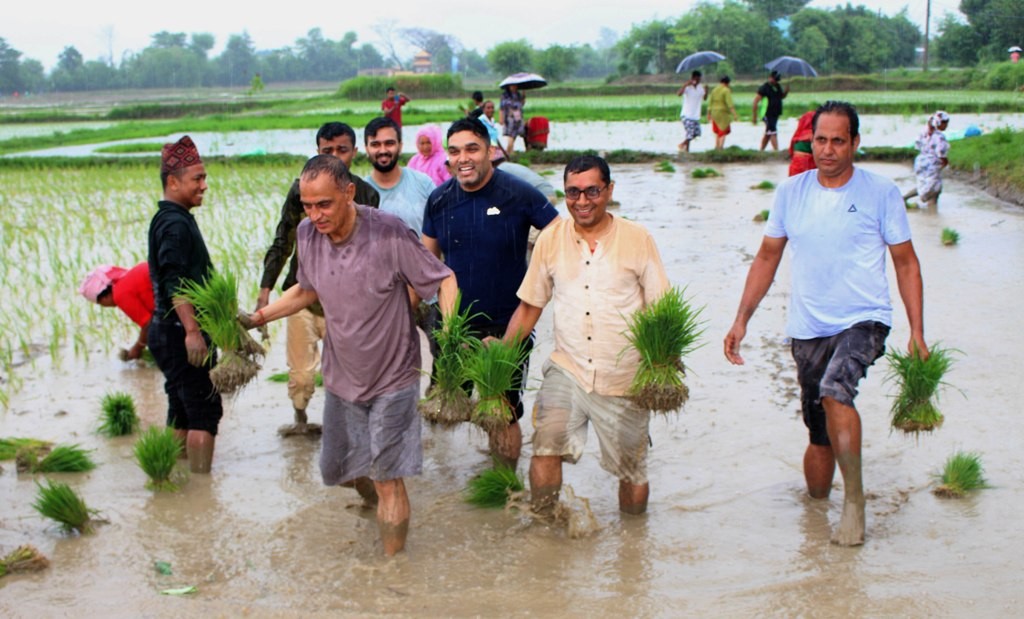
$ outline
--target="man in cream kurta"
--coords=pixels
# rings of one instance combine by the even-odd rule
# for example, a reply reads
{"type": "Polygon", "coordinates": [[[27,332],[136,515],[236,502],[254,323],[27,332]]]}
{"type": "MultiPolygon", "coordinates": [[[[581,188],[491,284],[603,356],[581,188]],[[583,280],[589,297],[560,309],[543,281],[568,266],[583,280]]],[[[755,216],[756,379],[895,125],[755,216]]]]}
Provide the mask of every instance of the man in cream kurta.
{"type": "Polygon", "coordinates": [[[625,335],[629,316],[659,298],[670,285],[652,237],[641,225],[611,215],[606,211],[614,188],[606,161],[598,157],[579,156],[567,165],[564,176],[566,200],[572,220],[559,220],[540,234],[526,275],[517,293],[521,301],[507,329],[507,341],[531,332],[545,306],[554,300],[555,350],[543,368],[544,379],[535,404],[533,450],[530,468],[531,495],[536,510],[548,509],[556,503],[562,480],[561,461],[576,462],[582,454],[589,424],[593,426],[601,448],[601,465],[619,479],[619,505],[622,512],[637,514],[645,512],[649,490],[646,470],[649,412],[635,407],[625,396],[639,362],[639,354],[630,347],[625,335]]]}

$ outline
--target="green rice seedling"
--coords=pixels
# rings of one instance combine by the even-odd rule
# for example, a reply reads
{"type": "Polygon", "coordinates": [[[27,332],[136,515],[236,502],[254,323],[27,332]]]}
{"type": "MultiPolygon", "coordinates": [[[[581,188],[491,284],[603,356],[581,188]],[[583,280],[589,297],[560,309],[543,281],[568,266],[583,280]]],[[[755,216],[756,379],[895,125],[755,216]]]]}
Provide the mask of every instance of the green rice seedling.
{"type": "Polygon", "coordinates": [[[935,405],[932,398],[937,399],[937,390],[940,385],[945,384],[942,379],[953,364],[952,350],[936,345],[930,349],[928,360],[923,360],[915,353],[905,353],[893,348],[886,355],[890,368],[886,379],[895,382],[899,391],[895,398],[891,407],[891,421],[892,427],[908,433],[930,432],[942,424],[944,418],[935,405]]]}
{"type": "Polygon", "coordinates": [[[912,202],[909,198],[905,199],[905,208],[909,210],[916,209],[918,209],[920,205],[916,202],[912,202]]]}
{"type": "MultiPolygon", "coordinates": [[[[229,394],[251,381],[261,369],[256,357],[262,357],[266,352],[238,322],[238,285],[234,274],[228,271],[222,272],[213,271],[202,283],[186,282],[178,292],[180,298],[193,305],[200,329],[209,335],[213,345],[221,350],[220,359],[210,373],[211,382],[220,393],[229,394]]],[[[211,347],[210,355],[214,354],[211,347]]]]}
{"type": "Polygon", "coordinates": [[[20,450],[28,448],[31,449],[49,449],[53,443],[37,439],[29,438],[18,438],[8,437],[6,438],[0,438],[0,460],[7,460],[14,459],[20,450]]]}
{"type": "Polygon", "coordinates": [[[461,308],[461,292],[455,299],[455,311],[444,317],[439,328],[432,332],[437,343],[438,353],[433,364],[433,383],[424,399],[420,401],[418,407],[421,414],[428,421],[448,427],[470,420],[474,407],[465,386],[468,381],[466,370],[467,359],[473,352],[480,341],[471,334],[470,322],[480,314],[471,314],[471,307],[461,308]]]}
{"type": "MultiPolygon", "coordinates": [[[[267,379],[268,381],[278,383],[287,383],[289,380],[289,376],[288,372],[281,372],[270,375],[267,379]]],[[[323,378],[322,373],[316,372],[314,376],[314,382],[317,387],[323,387],[323,378]]]]}
{"type": "Polygon", "coordinates": [[[557,199],[564,199],[565,197],[564,191],[557,189],[555,191],[555,195],[557,199]]]}
{"type": "Polygon", "coordinates": [[[673,287],[654,303],[636,312],[629,320],[626,336],[629,342],[640,353],[640,361],[629,391],[629,396],[636,405],[643,409],[661,412],[677,411],[688,399],[689,392],[684,382],[685,368],[682,358],[700,346],[698,342],[704,331],[699,320],[703,308],[695,309],[685,297],[685,290],[673,287]]]}
{"type": "Polygon", "coordinates": [[[136,442],[134,448],[134,455],[139,466],[148,477],[147,488],[158,491],[172,491],[179,487],[172,479],[172,474],[182,451],[182,446],[171,428],[160,428],[152,425],[136,442]]]}
{"type": "Polygon", "coordinates": [[[764,209],[754,216],[753,221],[758,222],[765,222],[768,220],[770,213],[769,209],[764,209]]]}
{"type": "Polygon", "coordinates": [[[101,401],[101,411],[99,432],[108,437],[126,436],[133,433],[138,429],[139,421],[134,401],[130,394],[123,392],[113,392],[105,395],[101,401]]]}
{"type": "Polygon", "coordinates": [[[714,169],[715,168],[695,168],[691,173],[691,177],[695,179],[699,179],[715,177],[721,176],[721,173],[714,169]]]}
{"type": "Polygon", "coordinates": [[[955,245],[959,242],[960,236],[958,232],[954,229],[946,227],[942,230],[941,239],[942,244],[948,246],[955,245]]]}
{"type": "Polygon", "coordinates": [[[940,478],[941,484],[933,490],[936,495],[949,498],[961,498],[968,492],[973,490],[987,488],[988,484],[984,478],[980,455],[976,453],[958,451],[946,460],[940,478]]]}
{"type": "Polygon", "coordinates": [[[86,472],[94,469],[96,465],[89,455],[90,451],[82,449],[78,444],[72,445],[58,445],[52,448],[41,448],[25,447],[20,450],[16,456],[17,468],[19,472],[42,473],[72,472],[86,472]]]}
{"type": "Polygon", "coordinates": [[[512,408],[506,396],[507,391],[521,388],[516,372],[526,355],[525,342],[510,344],[503,341],[492,341],[487,343],[476,341],[471,344],[471,353],[466,357],[464,366],[465,376],[474,383],[478,399],[470,420],[488,431],[498,429],[507,425],[513,418],[512,408]]]}
{"type": "Polygon", "coordinates": [[[60,482],[54,482],[47,479],[45,485],[37,483],[37,498],[32,507],[44,517],[53,520],[59,524],[62,530],[66,532],[77,531],[83,535],[92,531],[91,518],[95,512],[88,507],[83,499],[67,484],[60,482]]]}
{"type": "Polygon", "coordinates": [[[676,171],[675,167],[670,161],[666,160],[662,160],[655,168],[655,172],[661,172],[672,173],[676,171]]]}
{"type": "Polygon", "coordinates": [[[751,189],[758,190],[771,190],[775,189],[776,185],[772,182],[767,180],[764,180],[759,183],[755,185],[751,186],[751,189]]]}
{"type": "Polygon", "coordinates": [[[506,505],[511,493],[523,491],[525,487],[523,480],[513,468],[496,464],[493,468],[485,470],[468,481],[465,493],[465,500],[469,503],[479,507],[500,508],[506,505]]]}
{"type": "Polygon", "coordinates": [[[34,547],[30,545],[22,545],[17,548],[0,559],[0,577],[10,573],[37,571],[44,569],[49,566],[49,560],[34,547]]]}

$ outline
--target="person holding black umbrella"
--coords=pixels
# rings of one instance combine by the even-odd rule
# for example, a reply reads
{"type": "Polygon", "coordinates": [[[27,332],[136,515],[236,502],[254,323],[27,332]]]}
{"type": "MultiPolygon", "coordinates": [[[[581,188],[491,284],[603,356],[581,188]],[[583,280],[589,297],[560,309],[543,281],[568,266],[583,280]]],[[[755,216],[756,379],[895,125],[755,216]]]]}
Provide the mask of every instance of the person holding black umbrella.
{"type": "Polygon", "coordinates": [[[778,121],[782,114],[783,106],[782,100],[789,94],[789,84],[783,88],[779,82],[781,75],[778,71],[772,70],[768,80],[758,90],[753,102],[752,122],[756,125],[759,107],[762,98],[767,98],[768,102],[764,117],[765,131],[760,144],[760,151],[764,150],[770,141],[774,150],[778,151],[777,125],[778,121]]]}

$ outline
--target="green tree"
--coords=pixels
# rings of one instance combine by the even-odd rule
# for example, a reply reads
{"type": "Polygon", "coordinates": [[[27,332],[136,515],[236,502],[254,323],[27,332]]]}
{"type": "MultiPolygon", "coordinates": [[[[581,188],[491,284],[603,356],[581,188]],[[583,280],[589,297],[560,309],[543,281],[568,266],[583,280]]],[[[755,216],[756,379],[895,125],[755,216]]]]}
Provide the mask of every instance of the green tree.
{"type": "Polygon", "coordinates": [[[671,31],[674,42],[670,48],[673,61],[672,70],[684,56],[699,50],[713,50],[723,54],[727,57],[731,66],[738,72],[748,74],[764,74],[763,64],[782,54],[785,49],[781,33],[766,20],[745,5],[728,0],[722,5],[700,4],[693,10],[679,19],[671,31]]]}
{"type": "Polygon", "coordinates": [[[1006,58],[1006,49],[1012,45],[1024,45],[1024,8],[1020,0],[961,0],[959,8],[976,34],[976,40],[982,43],[979,53],[979,58],[991,60],[1002,60],[1006,58]]]}
{"type": "Polygon", "coordinates": [[[215,39],[213,35],[208,33],[193,33],[190,38],[189,49],[204,59],[207,59],[210,51],[215,46],[215,39]]]}
{"type": "Polygon", "coordinates": [[[46,90],[47,84],[47,80],[42,63],[37,60],[30,58],[26,58],[21,63],[19,69],[21,83],[25,92],[40,92],[46,90]]]}
{"type": "Polygon", "coordinates": [[[259,65],[255,53],[255,47],[248,33],[244,31],[239,35],[230,35],[225,50],[214,61],[218,84],[229,86],[238,86],[249,84],[253,76],[259,72],[259,65]]]}
{"type": "Polygon", "coordinates": [[[472,50],[462,49],[457,55],[459,62],[459,69],[460,73],[466,76],[483,76],[492,74],[490,66],[484,56],[474,49],[472,50]]]}
{"type": "Polygon", "coordinates": [[[811,26],[801,30],[795,40],[796,48],[800,50],[801,57],[808,61],[820,72],[829,71],[830,67],[828,63],[828,56],[829,42],[827,38],[817,26],[811,26]]]}
{"type": "Polygon", "coordinates": [[[158,48],[186,48],[187,35],[183,32],[173,33],[166,31],[161,31],[151,36],[151,47],[158,48]]]}
{"type": "Polygon", "coordinates": [[[614,45],[619,57],[619,72],[625,74],[668,73],[675,69],[668,50],[674,40],[670,23],[666,21],[653,20],[632,27],[626,35],[614,45]]]}
{"type": "Polygon", "coordinates": [[[503,76],[513,73],[531,71],[532,65],[533,49],[525,39],[514,41],[508,41],[497,44],[487,52],[486,58],[491,70],[498,75],[503,76]]]}
{"type": "Polygon", "coordinates": [[[789,16],[794,14],[801,10],[810,0],[743,0],[754,12],[766,18],[769,22],[773,22],[780,18],[789,16]]]}
{"type": "Polygon", "coordinates": [[[9,46],[5,39],[0,36],[0,93],[7,94],[17,91],[21,91],[25,90],[20,63],[21,52],[9,46]]]}
{"type": "Polygon", "coordinates": [[[975,65],[978,61],[978,53],[982,46],[982,41],[974,28],[964,23],[954,14],[947,12],[938,27],[939,36],[934,39],[931,50],[938,62],[945,65],[962,67],[975,65]]]}
{"type": "Polygon", "coordinates": [[[576,56],[578,64],[573,76],[584,78],[602,78],[614,72],[614,56],[609,47],[600,51],[589,44],[585,44],[576,48],[576,56]]]}
{"type": "Polygon", "coordinates": [[[558,45],[552,45],[542,51],[538,51],[534,57],[533,66],[536,71],[550,81],[558,82],[564,80],[573,74],[579,63],[577,52],[575,48],[558,45]]]}
{"type": "Polygon", "coordinates": [[[83,71],[84,61],[80,52],[73,46],[66,46],[59,55],[57,64],[51,75],[51,80],[56,91],[73,91],[84,90],[84,76],[83,71]]]}

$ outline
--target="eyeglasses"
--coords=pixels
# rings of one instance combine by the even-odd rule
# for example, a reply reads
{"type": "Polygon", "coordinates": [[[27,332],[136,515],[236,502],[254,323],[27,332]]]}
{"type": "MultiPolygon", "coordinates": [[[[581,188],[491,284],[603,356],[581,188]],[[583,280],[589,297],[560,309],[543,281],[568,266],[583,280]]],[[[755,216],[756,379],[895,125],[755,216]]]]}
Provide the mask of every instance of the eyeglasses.
{"type": "Polygon", "coordinates": [[[568,200],[578,200],[584,194],[588,199],[593,200],[597,199],[606,188],[607,190],[608,184],[603,187],[591,186],[581,190],[581,189],[574,187],[570,187],[565,190],[565,195],[568,200]]]}

